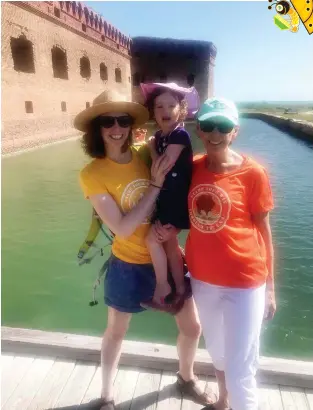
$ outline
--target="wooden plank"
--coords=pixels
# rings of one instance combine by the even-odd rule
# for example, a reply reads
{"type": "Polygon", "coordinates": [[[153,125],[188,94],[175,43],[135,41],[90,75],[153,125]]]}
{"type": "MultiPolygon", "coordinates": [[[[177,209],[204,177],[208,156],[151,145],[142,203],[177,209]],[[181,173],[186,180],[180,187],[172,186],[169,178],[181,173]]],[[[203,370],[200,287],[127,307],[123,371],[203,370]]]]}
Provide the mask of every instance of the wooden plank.
{"type": "Polygon", "coordinates": [[[130,410],[156,410],[157,401],[161,379],[161,373],[158,371],[142,371],[139,375],[132,402],[130,410]]]}
{"type": "Polygon", "coordinates": [[[182,399],[181,395],[176,386],[176,381],[177,379],[175,374],[171,373],[163,373],[161,379],[159,394],[158,399],[157,410],[180,410],[182,403],[182,399]]]}
{"type": "Polygon", "coordinates": [[[262,382],[269,384],[277,384],[285,386],[295,386],[303,388],[311,388],[313,381],[313,361],[305,361],[266,357],[261,357],[258,374],[258,379],[262,382]]]}
{"type": "Polygon", "coordinates": [[[56,402],[54,408],[76,405],[80,404],[85,394],[94,375],[97,367],[93,364],[87,363],[77,362],[74,369],[71,374],[64,388],[56,402]]]}
{"type": "MultiPolygon", "coordinates": [[[[50,359],[36,358],[31,364],[22,381],[14,391],[9,399],[2,408],[5,410],[15,410],[26,409],[28,407],[45,378],[54,363],[54,359],[50,359]]],[[[14,371],[16,370],[14,367],[14,371]]]]}
{"type": "Polygon", "coordinates": [[[47,375],[44,381],[40,387],[36,395],[30,404],[27,410],[40,410],[53,407],[61,393],[69,378],[72,372],[75,367],[75,362],[55,361],[53,365],[47,375]]]}
{"type": "Polygon", "coordinates": [[[3,377],[3,375],[6,371],[11,366],[15,356],[13,355],[15,354],[9,354],[5,355],[1,355],[1,377],[3,377]]]}
{"type": "Polygon", "coordinates": [[[12,365],[6,368],[3,373],[1,377],[1,402],[3,407],[7,401],[10,397],[21,381],[22,381],[25,374],[31,365],[34,360],[34,357],[24,357],[16,356],[12,362],[12,365]]]}
{"type": "Polygon", "coordinates": [[[101,368],[99,365],[96,370],[91,382],[81,402],[82,403],[87,403],[91,401],[92,400],[97,399],[101,397],[101,368]]]}
{"type": "Polygon", "coordinates": [[[305,391],[308,404],[310,410],[313,410],[313,389],[306,389],[305,391]]]}
{"type": "Polygon", "coordinates": [[[284,410],[309,410],[309,406],[306,397],[305,393],[303,389],[296,388],[283,386],[280,386],[281,393],[283,405],[284,410]]]}
{"type": "Polygon", "coordinates": [[[114,386],[114,399],[116,404],[117,410],[128,410],[130,409],[135,390],[137,382],[139,375],[139,371],[134,369],[121,366],[118,371],[115,381],[114,386]]]}
{"type": "MultiPolygon", "coordinates": [[[[99,364],[100,358],[101,337],[96,337],[68,334],[25,329],[2,327],[2,350],[6,352],[31,352],[35,355],[38,354],[76,360],[81,359],[95,362],[99,364]]],[[[265,357],[261,357],[258,375],[259,380],[268,384],[277,384],[293,386],[297,386],[303,388],[311,388],[313,383],[313,362],[298,361],[294,360],[265,357]]],[[[178,360],[176,347],[159,344],[128,341],[124,341],[122,347],[122,354],[120,363],[129,366],[136,366],[143,368],[155,369],[169,371],[175,371],[177,368],[178,360]]],[[[203,375],[210,375],[214,376],[214,371],[211,359],[205,349],[198,349],[195,364],[195,373],[203,375]]]]}
{"type": "MultiPolygon", "coordinates": [[[[101,397],[101,381],[102,377],[101,372],[101,367],[99,366],[96,370],[95,374],[85,394],[81,403],[86,404],[84,403],[88,403],[93,400],[98,399],[101,397]]],[[[115,380],[118,370],[116,370],[114,376],[113,380],[115,380]]]]}
{"type": "MultiPolygon", "coordinates": [[[[203,405],[196,404],[192,399],[187,397],[183,397],[182,405],[181,410],[198,410],[203,409],[203,405]]],[[[199,382],[198,382],[201,389],[205,390],[207,384],[205,378],[199,378],[199,382]]],[[[210,386],[209,386],[210,388],[212,387],[210,386]]]]}
{"type": "Polygon", "coordinates": [[[263,384],[261,385],[260,385],[258,390],[259,400],[259,409],[266,410],[284,410],[281,395],[280,389],[278,385],[269,385],[263,384]]]}

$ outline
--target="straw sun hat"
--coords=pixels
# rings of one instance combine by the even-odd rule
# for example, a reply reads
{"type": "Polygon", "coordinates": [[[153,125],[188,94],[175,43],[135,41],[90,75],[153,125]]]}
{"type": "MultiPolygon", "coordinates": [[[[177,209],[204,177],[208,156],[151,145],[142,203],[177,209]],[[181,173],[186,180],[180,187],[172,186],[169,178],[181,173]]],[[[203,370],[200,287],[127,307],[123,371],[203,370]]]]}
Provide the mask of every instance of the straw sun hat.
{"type": "Polygon", "coordinates": [[[96,97],[90,107],[84,110],[77,115],[74,120],[74,127],[79,130],[85,132],[87,131],[90,121],[101,115],[112,112],[125,113],[131,116],[134,120],[134,126],[137,127],[145,124],[149,118],[149,112],[144,106],[138,103],[127,101],[126,97],[122,96],[113,90],[106,90],[96,97]]]}

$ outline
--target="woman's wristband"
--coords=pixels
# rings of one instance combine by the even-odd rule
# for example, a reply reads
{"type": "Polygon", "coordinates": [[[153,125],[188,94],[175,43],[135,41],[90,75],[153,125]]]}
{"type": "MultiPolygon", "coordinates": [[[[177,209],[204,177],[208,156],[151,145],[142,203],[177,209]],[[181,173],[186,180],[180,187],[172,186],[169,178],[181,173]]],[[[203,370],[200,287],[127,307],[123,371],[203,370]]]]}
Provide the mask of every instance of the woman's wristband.
{"type": "Polygon", "coordinates": [[[155,184],[151,182],[150,181],[150,185],[159,189],[162,189],[162,187],[155,184]]]}

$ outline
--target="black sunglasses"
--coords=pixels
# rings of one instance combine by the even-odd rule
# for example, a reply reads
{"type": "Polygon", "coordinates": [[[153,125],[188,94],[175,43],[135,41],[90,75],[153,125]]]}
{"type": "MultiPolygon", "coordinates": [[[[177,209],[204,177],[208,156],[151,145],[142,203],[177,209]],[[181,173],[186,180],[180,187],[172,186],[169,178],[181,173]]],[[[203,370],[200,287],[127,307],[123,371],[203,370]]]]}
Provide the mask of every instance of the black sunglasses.
{"type": "Polygon", "coordinates": [[[107,129],[113,127],[116,121],[120,127],[125,128],[132,126],[134,122],[133,118],[127,115],[124,116],[120,116],[116,117],[110,116],[101,116],[99,119],[100,126],[107,129]]]}
{"type": "Polygon", "coordinates": [[[202,132],[211,132],[215,129],[217,129],[220,133],[224,133],[225,134],[230,132],[234,129],[234,125],[230,122],[226,121],[222,123],[217,123],[213,121],[202,121],[204,122],[199,122],[199,126],[202,132]]]}

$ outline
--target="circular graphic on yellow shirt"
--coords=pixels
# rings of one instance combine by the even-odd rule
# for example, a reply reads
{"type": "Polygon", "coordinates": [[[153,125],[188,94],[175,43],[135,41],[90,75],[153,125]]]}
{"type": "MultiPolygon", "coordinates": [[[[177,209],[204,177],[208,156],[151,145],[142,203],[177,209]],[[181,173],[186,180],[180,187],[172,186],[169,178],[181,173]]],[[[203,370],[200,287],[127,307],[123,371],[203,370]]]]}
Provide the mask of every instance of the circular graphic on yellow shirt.
{"type": "MultiPolygon", "coordinates": [[[[121,199],[121,205],[122,209],[125,214],[129,212],[133,207],[135,207],[142,198],[145,192],[149,186],[149,180],[145,179],[139,179],[131,182],[126,186],[123,192],[121,199]]],[[[144,220],[143,224],[148,224],[150,219],[151,214],[149,217],[144,220]]]]}
{"type": "Polygon", "coordinates": [[[205,233],[215,233],[222,229],[225,225],[228,219],[231,207],[231,203],[226,192],[216,185],[205,184],[199,185],[193,188],[189,194],[189,215],[191,224],[198,230],[205,233]]]}

